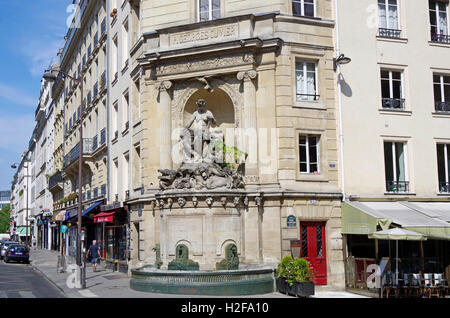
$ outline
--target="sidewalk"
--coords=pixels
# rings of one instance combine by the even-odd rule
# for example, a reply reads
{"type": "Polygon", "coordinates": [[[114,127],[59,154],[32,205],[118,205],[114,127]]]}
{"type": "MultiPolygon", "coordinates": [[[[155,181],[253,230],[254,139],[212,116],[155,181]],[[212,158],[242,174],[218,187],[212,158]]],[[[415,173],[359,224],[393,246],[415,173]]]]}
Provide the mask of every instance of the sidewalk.
{"type": "MultiPolygon", "coordinates": [[[[205,298],[205,296],[180,295],[148,293],[132,290],[129,286],[130,278],[125,274],[106,269],[101,265],[97,267],[97,271],[93,272],[90,264],[88,264],[86,274],[86,289],[83,290],[74,288],[70,288],[70,278],[68,284],[68,279],[71,274],[69,270],[65,273],[57,273],[57,253],[52,251],[44,250],[30,250],[30,263],[34,269],[41,273],[69,298],[205,298]]],[[[334,292],[317,290],[314,298],[366,298],[366,297],[342,291],[334,292]]],[[[293,297],[287,296],[277,292],[268,294],[237,297],[235,298],[287,298],[296,299],[293,297]]],[[[208,298],[214,298],[209,295],[208,298]]]]}

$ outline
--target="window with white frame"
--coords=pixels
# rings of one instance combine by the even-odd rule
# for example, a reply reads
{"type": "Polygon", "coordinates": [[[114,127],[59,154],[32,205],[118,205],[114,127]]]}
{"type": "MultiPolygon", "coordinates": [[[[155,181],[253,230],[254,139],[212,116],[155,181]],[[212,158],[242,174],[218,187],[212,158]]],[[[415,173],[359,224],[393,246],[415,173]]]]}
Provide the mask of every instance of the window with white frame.
{"type": "Polygon", "coordinates": [[[448,1],[438,0],[430,0],[429,2],[431,34],[431,40],[435,42],[441,42],[450,43],[450,39],[449,35],[450,33],[448,17],[449,17],[449,6],[448,1]]]}
{"type": "Polygon", "coordinates": [[[379,36],[386,37],[396,37],[396,38],[400,37],[400,32],[399,9],[398,0],[378,0],[379,20],[379,36]]]}
{"type": "Polygon", "coordinates": [[[386,191],[389,192],[409,192],[409,185],[407,169],[406,152],[406,144],[403,142],[396,142],[384,141],[384,148],[385,171],[386,191]]]}
{"type": "Polygon", "coordinates": [[[437,157],[438,171],[439,193],[450,193],[450,144],[437,144],[437,157]]]}
{"type": "Polygon", "coordinates": [[[434,100],[435,98],[435,110],[437,111],[450,112],[450,75],[433,74],[434,100]]]}
{"type": "Polygon", "coordinates": [[[315,17],[316,15],[316,7],[315,0],[293,0],[292,3],[293,16],[298,16],[315,17]]]}
{"type": "Polygon", "coordinates": [[[221,10],[220,7],[220,0],[198,0],[198,20],[199,22],[212,20],[221,18],[220,17],[221,10]]]}
{"type": "Polygon", "coordinates": [[[405,104],[403,84],[403,71],[381,69],[381,82],[382,104],[382,109],[405,109],[405,104]]]}
{"type": "Polygon", "coordinates": [[[320,136],[317,135],[299,134],[299,163],[300,173],[311,174],[320,174],[320,161],[319,157],[320,151],[319,144],[320,136]]]}
{"type": "Polygon", "coordinates": [[[314,101],[319,99],[317,80],[317,63],[313,62],[301,61],[296,61],[296,101],[314,101]]]}

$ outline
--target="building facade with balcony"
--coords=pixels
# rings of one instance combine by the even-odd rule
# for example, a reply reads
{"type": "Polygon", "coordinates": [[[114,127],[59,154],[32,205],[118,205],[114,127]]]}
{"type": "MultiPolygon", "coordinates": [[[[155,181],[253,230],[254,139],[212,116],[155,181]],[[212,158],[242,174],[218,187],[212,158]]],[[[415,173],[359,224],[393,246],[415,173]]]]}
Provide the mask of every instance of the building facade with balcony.
{"type": "MultiPolygon", "coordinates": [[[[55,102],[55,135],[54,152],[55,168],[49,182],[49,187],[53,194],[55,211],[53,221],[60,222],[66,221],[70,226],[65,244],[67,253],[74,255],[76,240],[76,213],[78,205],[78,192],[80,185],[82,192],[83,212],[98,202],[102,202],[106,196],[107,172],[107,148],[106,143],[107,111],[107,54],[106,1],[79,1],[73,23],[67,32],[65,45],[58,54],[58,65],[54,66],[54,71],[61,71],[53,85],[52,91],[55,102]],[[81,186],[78,179],[79,159],[81,155],[83,160],[81,186]],[[82,128],[83,148],[80,152],[80,124],[82,128]]],[[[89,222],[94,222],[89,218],[85,222],[88,244],[97,236],[94,227],[88,227],[89,222]]]]}
{"type": "Polygon", "coordinates": [[[200,264],[200,269],[212,269],[224,256],[225,247],[233,243],[237,248],[240,262],[244,264],[276,265],[283,257],[297,251],[295,255],[308,258],[315,268],[316,284],[339,289],[344,288],[344,269],[341,233],[341,198],[338,169],[338,133],[336,127],[336,77],[333,69],[335,25],[332,2],[319,0],[311,1],[204,1],[186,0],[182,1],[141,1],[139,20],[142,37],[131,47],[130,56],[131,77],[140,80],[139,103],[131,102],[143,119],[133,118],[132,126],[140,127],[131,143],[139,145],[139,155],[132,159],[135,180],[129,201],[131,232],[131,267],[156,263],[155,249],[160,251],[163,269],[175,258],[175,251],[181,243],[189,248],[189,258],[200,264]],[[245,191],[237,193],[232,205],[218,193],[207,191],[192,193],[184,189],[178,198],[167,197],[161,189],[158,169],[178,169],[181,163],[176,158],[181,128],[186,125],[196,109],[197,99],[205,99],[208,109],[214,115],[219,130],[254,132],[259,137],[247,146],[235,135],[226,141],[227,146],[235,145],[254,160],[245,165],[245,191]]]}
{"type": "Polygon", "coordinates": [[[343,234],[346,241],[347,275],[347,283],[355,287],[366,284],[356,277],[362,277],[367,265],[389,255],[389,244],[385,241],[369,240],[366,234],[391,227],[403,227],[426,234],[429,238],[421,254],[419,245],[414,246],[415,252],[408,252],[411,246],[405,246],[403,256],[404,263],[411,261],[411,257],[425,257],[425,270],[442,272],[449,271],[449,260],[441,255],[448,254],[449,248],[447,241],[450,237],[449,219],[444,214],[450,208],[449,175],[449,158],[447,154],[450,142],[450,113],[448,108],[450,63],[449,26],[449,1],[372,0],[350,1],[338,1],[338,54],[343,53],[352,60],[350,64],[340,66],[338,70],[339,77],[342,124],[343,187],[345,195],[343,210],[343,234]],[[439,263],[441,268],[426,267],[427,261],[439,263]]]}

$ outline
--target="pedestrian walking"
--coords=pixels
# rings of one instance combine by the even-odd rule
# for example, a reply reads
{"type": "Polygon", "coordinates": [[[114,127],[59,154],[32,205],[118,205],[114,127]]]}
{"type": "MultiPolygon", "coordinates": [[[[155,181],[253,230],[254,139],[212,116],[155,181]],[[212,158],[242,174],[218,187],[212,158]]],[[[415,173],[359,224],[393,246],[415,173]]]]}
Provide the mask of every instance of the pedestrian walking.
{"type": "Polygon", "coordinates": [[[95,272],[100,256],[100,248],[97,244],[96,240],[93,240],[92,244],[89,248],[86,257],[89,257],[89,253],[91,256],[91,262],[93,270],[93,272],[95,272]]]}

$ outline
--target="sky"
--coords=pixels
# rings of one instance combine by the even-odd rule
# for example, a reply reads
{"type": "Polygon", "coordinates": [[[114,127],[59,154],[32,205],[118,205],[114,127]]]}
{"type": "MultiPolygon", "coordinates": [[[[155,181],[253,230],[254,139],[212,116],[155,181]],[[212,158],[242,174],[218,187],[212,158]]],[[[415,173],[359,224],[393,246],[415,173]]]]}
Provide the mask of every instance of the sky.
{"type": "Polygon", "coordinates": [[[29,141],[35,125],[34,115],[38,104],[42,75],[49,65],[56,62],[56,52],[64,46],[64,37],[68,31],[67,22],[72,13],[71,8],[72,0],[0,0],[0,6],[2,10],[0,17],[0,190],[10,190],[13,176],[16,171],[9,166],[14,163],[20,163],[23,152],[28,149],[29,141]]]}

